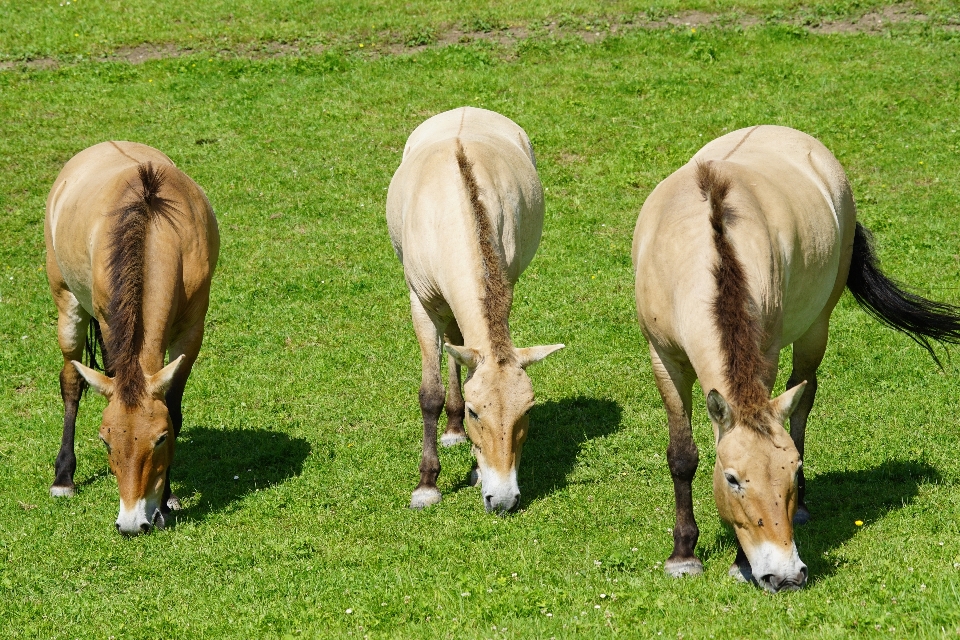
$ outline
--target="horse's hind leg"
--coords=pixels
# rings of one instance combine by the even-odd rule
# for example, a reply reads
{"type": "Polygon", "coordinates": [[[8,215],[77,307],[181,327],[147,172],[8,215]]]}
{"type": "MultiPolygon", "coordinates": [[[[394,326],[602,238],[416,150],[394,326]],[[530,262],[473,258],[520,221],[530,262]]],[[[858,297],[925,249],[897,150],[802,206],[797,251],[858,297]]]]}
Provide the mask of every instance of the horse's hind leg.
{"type": "MultiPolygon", "coordinates": [[[[813,406],[817,389],[817,370],[824,356],[827,344],[829,325],[829,314],[823,316],[802,336],[793,345],[792,371],[787,384],[788,390],[806,380],[807,385],[800,402],[790,418],[790,433],[802,462],[804,455],[805,430],[808,416],[813,406]]],[[[798,508],[794,518],[794,524],[804,524],[810,520],[810,514],[805,503],[805,480],[802,464],[798,474],[798,508]]]]}
{"type": "MultiPolygon", "coordinates": [[[[440,439],[441,444],[446,447],[453,446],[467,441],[464,425],[465,404],[460,383],[461,377],[460,365],[452,356],[448,356],[448,380],[445,410],[447,418],[447,426],[440,439]]],[[[446,330],[446,337],[449,343],[458,346],[463,346],[463,339],[459,327],[454,319],[448,326],[446,330]]]]}
{"type": "Polygon", "coordinates": [[[442,499],[436,484],[441,468],[437,450],[437,423],[445,401],[444,389],[440,374],[441,338],[443,332],[425,310],[416,295],[411,291],[411,313],[415,332],[420,346],[422,359],[422,380],[419,392],[419,400],[423,421],[423,436],[422,455],[420,465],[420,480],[411,497],[410,508],[419,509],[437,503],[442,499]]]}
{"type": "Polygon", "coordinates": [[[64,362],[59,376],[61,395],[64,405],[64,419],[61,446],[55,464],[55,478],[50,490],[51,496],[60,497],[74,496],[75,492],[74,477],[77,463],[74,448],[75,429],[80,399],[86,383],[70,361],[81,361],[85,345],[90,317],[73,294],[64,288],[54,293],[58,309],[58,340],[63,356],[64,362]]]}
{"type": "Polygon", "coordinates": [[[702,562],[695,556],[695,548],[699,535],[692,504],[692,481],[699,463],[698,451],[693,438],[691,423],[691,394],[695,375],[691,368],[684,369],[661,359],[655,347],[651,343],[650,352],[655,380],[667,413],[670,439],[667,454],[668,463],[673,481],[675,494],[676,516],[675,526],[673,530],[674,546],[673,552],[664,564],[664,569],[669,575],[676,576],[687,574],[695,575],[703,572],[702,562]]]}

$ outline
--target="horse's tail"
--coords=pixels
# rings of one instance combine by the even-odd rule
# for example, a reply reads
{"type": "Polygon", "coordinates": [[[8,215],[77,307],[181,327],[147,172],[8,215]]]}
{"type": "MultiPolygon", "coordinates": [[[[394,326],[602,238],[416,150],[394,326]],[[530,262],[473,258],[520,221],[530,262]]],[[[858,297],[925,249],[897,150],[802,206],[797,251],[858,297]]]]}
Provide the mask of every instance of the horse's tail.
{"type": "Polygon", "coordinates": [[[960,307],[930,300],[904,290],[880,270],[876,256],[871,245],[870,232],[858,222],[856,226],[850,269],[846,284],[856,300],[870,315],[893,329],[903,332],[928,351],[938,366],[942,365],[931,344],[931,340],[946,344],[960,344],[960,307]]]}
{"type": "Polygon", "coordinates": [[[120,399],[128,406],[136,406],[145,391],[146,382],[139,362],[140,342],[142,338],[141,318],[143,297],[145,253],[147,231],[153,221],[162,220],[176,227],[175,215],[179,212],[171,200],[160,195],[166,179],[165,169],[148,162],[137,165],[138,181],[127,186],[132,197],[112,213],[118,218],[110,234],[110,251],[107,265],[111,292],[109,306],[109,340],[105,350],[109,360],[106,364],[115,371],[116,388],[120,399]]]}
{"type": "Polygon", "coordinates": [[[107,362],[106,351],[104,345],[103,337],[99,322],[96,318],[91,318],[88,327],[87,336],[85,342],[84,364],[94,370],[107,372],[107,375],[111,375],[107,362]]]}

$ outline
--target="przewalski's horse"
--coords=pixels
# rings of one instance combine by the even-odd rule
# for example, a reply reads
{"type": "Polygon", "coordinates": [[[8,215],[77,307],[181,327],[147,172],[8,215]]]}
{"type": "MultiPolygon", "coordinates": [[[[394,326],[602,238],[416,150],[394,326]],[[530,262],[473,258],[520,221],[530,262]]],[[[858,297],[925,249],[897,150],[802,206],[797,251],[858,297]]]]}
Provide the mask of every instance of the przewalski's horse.
{"type": "Polygon", "coordinates": [[[830,314],[846,286],[872,315],[930,349],[929,339],[951,342],[960,340],[960,309],[924,299],[904,291],[880,272],[866,230],[857,222],[854,202],[845,172],[829,150],[811,136],[782,126],[759,126],[730,133],[706,145],[689,162],[658,185],[643,205],[635,230],[633,248],[638,317],[649,346],[654,375],[668,415],[670,442],[667,454],[677,502],[673,552],[664,567],[672,575],[701,573],[702,565],[693,552],[699,535],[693,512],[691,484],[699,461],[691,430],[692,384],[698,378],[704,391],[716,441],[714,496],[720,516],[734,527],[740,548],[730,574],[755,579],[769,591],[801,588],[808,574],[793,541],[793,523],[807,521],[802,464],[805,425],[817,390],[816,372],[825,352],[830,314]],[[793,367],[785,394],[770,400],[781,348],[793,344],[793,367]],[[789,417],[790,435],[782,426],[789,417]]]}
{"type": "Polygon", "coordinates": [[[218,257],[219,235],[213,211],[203,191],[164,154],[148,146],[127,142],[104,142],[78,153],[63,167],[48,197],[45,230],[47,276],[58,310],[58,339],[65,361],[59,377],[65,411],[63,435],[51,495],[73,496],[76,461],[74,445],[75,422],[82,392],[87,383],[108,399],[99,433],[107,449],[111,472],[117,477],[121,505],[115,527],[123,534],[136,534],[164,525],[164,516],[179,505],[170,491],[169,470],[182,421],[181,402],[185,385],[201,345],[213,271],[218,257]],[[86,349],[95,368],[98,341],[103,352],[104,375],[78,362],[86,349]],[[164,356],[169,350],[170,362],[164,367],[164,356]]]}
{"type": "Polygon", "coordinates": [[[534,404],[533,386],[524,369],[564,346],[556,345],[516,349],[511,342],[508,321],[515,282],[534,257],[541,235],[544,210],[542,189],[530,140],[522,129],[506,117],[487,110],[465,107],[436,115],[420,125],[407,140],[401,164],[391,181],[387,201],[387,220],[393,247],[402,264],[409,289],[413,323],[422,354],[422,382],[418,394],[425,428],[419,482],[409,506],[420,509],[442,499],[436,483],[441,468],[437,452],[437,421],[446,401],[440,373],[441,343],[449,355],[449,382],[446,400],[447,428],[440,441],[447,446],[464,441],[464,415],[478,465],[486,511],[507,511],[519,501],[517,470],[528,429],[527,413],[534,404]],[[461,393],[460,366],[469,370],[461,393]]]}

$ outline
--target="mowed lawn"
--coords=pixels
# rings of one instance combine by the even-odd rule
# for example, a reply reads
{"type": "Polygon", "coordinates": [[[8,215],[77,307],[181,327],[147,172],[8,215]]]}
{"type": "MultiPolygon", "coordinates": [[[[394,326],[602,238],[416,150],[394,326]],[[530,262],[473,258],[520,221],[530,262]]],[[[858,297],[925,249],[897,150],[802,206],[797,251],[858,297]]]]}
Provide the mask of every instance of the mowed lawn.
{"type": "MultiPolygon", "coordinates": [[[[902,28],[883,35],[809,35],[792,25],[730,29],[633,31],[586,44],[579,38],[523,37],[508,48],[477,41],[378,58],[344,46],[317,55],[257,60],[202,53],[145,63],[85,62],[51,71],[0,71],[0,587],[0,636],[45,638],[344,637],[506,638],[645,637],[939,636],[960,631],[960,460],[956,358],[941,371],[918,346],[874,322],[846,295],[837,309],[807,439],[808,501],[815,520],[796,533],[811,579],[804,591],[772,596],[726,577],[736,543],[717,517],[711,492],[712,434],[700,401],[694,423],[702,461],[694,489],[706,575],[675,581],[661,571],[672,544],[673,490],[665,460],[666,421],[635,318],[629,253],[633,226],[645,195],[708,140],[737,128],[765,122],[797,127],[821,139],[848,169],[863,222],[874,231],[884,269],[926,296],[960,304],[960,35],[944,28],[902,28]],[[188,388],[172,478],[185,507],[174,528],[130,540],[115,534],[118,492],[96,433],[104,401],[88,392],[77,426],[78,496],[56,502],[47,495],[61,431],[55,316],[43,269],[42,223],[46,193],[63,164],[76,152],[105,139],[136,140],[159,148],[204,187],[219,217],[222,245],[204,346],[188,388]],[[417,479],[421,429],[417,396],[420,368],[402,272],[389,243],[384,218],[385,194],[408,133],[429,115],[465,104],[501,111],[524,127],[533,140],[548,207],[540,251],[517,287],[511,325],[517,346],[565,342],[567,348],[530,370],[538,398],[520,470],[521,509],[507,518],[485,514],[478,491],[465,485],[471,461],[467,446],[441,451],[443,502],[420,513],[406,508],[417,479]]],[[[777,393],[788,375],[786,350],[777,393]]]]}

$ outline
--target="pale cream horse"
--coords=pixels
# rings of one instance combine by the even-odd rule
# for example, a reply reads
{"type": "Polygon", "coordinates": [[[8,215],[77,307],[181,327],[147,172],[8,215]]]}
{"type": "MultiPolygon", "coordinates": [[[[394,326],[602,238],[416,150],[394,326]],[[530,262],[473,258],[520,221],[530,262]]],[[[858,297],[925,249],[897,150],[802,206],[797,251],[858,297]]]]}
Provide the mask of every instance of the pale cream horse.
{"type": "Polygon", "coordinates": [[[59,312],[58,337],[64,361],[59,380],[65,411],[63,435],[51,495],[73,496],[76,464],[74,437],[77,409],[86,382],[108,399],[99,433],[107,449],[111,472],[117,477],[121,505],[115,527],[123,534],[137,534],[165,524],[165,514],[180,505],[170,491],[169,470],[182,421],[181,402],[185,385],[201,346],[213,272],[218,256],[219,238],[216,220],[204,192],[164,154],[148,146],[127,142],[104,142],[78,153],[61,170],[48,197],[45,230],[47,276],[59,312]],[[98,343],[103,351],[105,375],[94,370],[98,343]],[[91,367],[79,363],[86,349],[91,367]]]}
{"type": "Polygon", "coordinates": [[[387,201],[387,220],[393,247],[402,264],[409,289],[413,323],[422,354],[422,381],[419,392],[424,428],[420,479],[409,506],[421,509],[442,499],[436,484],[441,467],[437,453],[437,421],[446,401],[440,371],[441,343],[450,357],[446,400],[447,428],[441,440],[447,446],[464,441],[464,417],[478,465],[484,505],[488,511],[508,511],[517,505],[520,493],[516,474],[528,428],[527,414],[534,403],[533,386],[524,368],[564,346],[556,345],[516,349],[511,342],[508,321],[515,282],[534,257],[541,235],[544,209],[543,196],[531,143],[523,130],[510,119],[488,110],[464,107],[436,115],[420,125],[407,140],[401,164],[391,181],[387,201]],[[461,394],[460,366],[469,369],[461,394]]]}
{"type": "Polygon", "coordinates": [[[804,502],[802,462],[805,425],[817,390],[816,372],[826,349],[830,314],[846,286],[871,314],[930,349],[929,339],[952,342],[960,339],[960,310],[902,291],[878,269],[867,231],[856,221],[855,205],[845,173],[830,151],[809,135],[784,127],[759,126],[730,133],[705,145],[689,162],[658,185],[644,203],[636,226],[633,243],[637,310],[642,332],[648,341],[654,375],[668,415],[670,442],[667,454],[675,491],[676,515],[673,552],[664,567],[672,575],[701,573],[703,566],[694,553],[699,531],[694,518],[691,485],[699,460],[690,425],[693,381],[700,379],[715,437],[714,497],[721,517],[733,525],[740,546],[731,575],[755,580],[770,591],[799,588],[806,583],[807,569],[799,557],[793,538],[793,524],[810,518],[804,502]],[[793,344],[793,367],[785,394],[770,400],[781,348],[793,344]],[[790,434],[782,427],[789,417],[790,434]]]}

